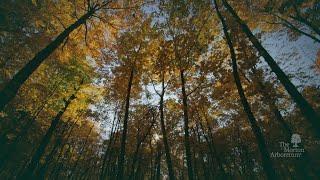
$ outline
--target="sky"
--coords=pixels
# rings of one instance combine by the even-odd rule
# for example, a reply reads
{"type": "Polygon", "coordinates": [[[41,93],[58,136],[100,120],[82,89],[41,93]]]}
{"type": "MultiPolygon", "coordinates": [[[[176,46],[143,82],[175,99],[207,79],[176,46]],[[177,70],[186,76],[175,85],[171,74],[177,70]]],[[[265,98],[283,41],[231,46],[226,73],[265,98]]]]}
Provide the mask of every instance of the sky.
{"type": "MultiPolygon", "coordinates": [[[[316,86],[320,88],[320,69],[316,69],[315,64],[317,53],[320,49],[320,44],[305,36],[299,36],[298,39],[291,41],[286,31],[279,31],[277,32],[269,33],[262,36],[261,42],[282,69],[291,79],[294,85],[298,87],[301,91],[301,87],[310,86],[316,86]]],[[[264,68],[268,64],[264,63],[264,68]]]]}
{"type": "MultiPolygon", "coordinates": [[[[320,44],[305,36],[300,36],[294,40],[290,37],[285,29],[282,29],[276,32],[266,33],[262,34],[261,40],[262,44],[276,61],[285,73],[290,77],[293,84],[300,89],[301,91],[302,87],[311,86],[315,86],[320,88],[320,69],[316,69],[315,62],[317,54],[320,49],[320,44]]],[[[156,106],[159,102],[159,98],[157,94],[156,94],[152,85],[145,87],[152,97],[147,101],[143,99],[137,103],[144,101],[156,106]]],[[[108,115],[108,123],[101,125],[102,131],[107,132],[102,134],[103,139],[107,138],[110,131],[113,117],[113,113],[111,111],[108,115]]],[[[271,80],[277,79],[274,74],[270,73],[270,69],[263,59],[259,66],[265,69],[266,74],[265,78],[271,80]]],[[[176,95],[170,95],[166,94],[165,99],[177,97],[176,95]]],[[[155,89],[159,90],[159,86],[155,85],[155,89]]]]}

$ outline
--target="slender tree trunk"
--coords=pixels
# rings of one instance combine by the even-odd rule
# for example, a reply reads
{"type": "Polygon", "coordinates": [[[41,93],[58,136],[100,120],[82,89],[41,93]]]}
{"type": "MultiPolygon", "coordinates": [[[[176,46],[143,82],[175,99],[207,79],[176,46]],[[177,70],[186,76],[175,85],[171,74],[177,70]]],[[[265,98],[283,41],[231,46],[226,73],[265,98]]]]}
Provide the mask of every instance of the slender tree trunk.
{"type": "MultiPolygon", "coordinates": [[[[60,160],[62,157],[64,151],[63,151],[65,146],[67,143],[69,139],[72,134],[73,130],[76,126],[77,123],[83,114],[82,112],[78,117],[76,121],[75,120],[73,124],[72,125],[72,126],[67,135],[64,139],[65,139],[61,146],[60,151],[58,153],[58,157],[56,158],[57,160],[55,161],[55,165],[52,169],[51,173],[50,174],[54,173],[58,170],[57,169],[61,167],[59,164],[60,164],[60,160]]],[[[66,151],[67,152],[68,152],[71,146],[69,146],[66,151]]]]}
{"type": "Polygon", "coordinates": [[[94,125],[92,125],[87,135],[83,145],[79,153],[79,155],[76,161],[71,170],[71,172],[68,179],[73,179],[71,178],[75,175],[75,171],[78,166],[80,160],[83,155],[86,154],[87,150],[86,152],[85,149],[87,146],[89,138],[93,129],[94,125]]]}
{"type": "Polygon", "coordinates": [[[158,149],[156,160],[156,175],[155,179],[158,180],[160,180],[161,170],[161,158],[162,154],[160,146],[158,144],[157,151],[158,149]]]}
{"type": "Polygon", "coordinates": [[[290,2],[292,5],[295,11],[296,15],[297,16],[289,16],[293,19],[307,26],[311,29],[318,35],[320,36],[320,28],[315,24],[310,21],[306,18],[301,15],[301,13],[297,6],[296,1],[292,0],[290,0],[290,2]]]}
{"type": "MultiPolygon", "coordinates": [[[[291,127],[286,122],[280,112],[277,106],[275,101],[267,89],[265,82],[264,84],[262,78],[256,79],[255,77],[256,81],[259,90],[263,96],[264,101],[268,104],[273,113],[273,115],[274,117],[285,131],[285,133],[289,138],[293,134],[292,131],[291,127]]],[[[242,73],[244,78],[246,79],[248,83],[250,83],[252,82],[248,79],[244,73],[242,73]]],[[[252,70],[252,71],[254,75],[256,71],[255,68],[250,69],[252,70]]]]}
{"type": "MultiPolygon", "coordinates": [[[[115,151],[115,144],[118,138],[121,138],[116,134],[113,139],[110,149],[109,154],[107,159],[106,168],[105,167],[106,171],[105,174],[109,176],[107,177],[116,177],[116,158],[113,158],[117,155],[114,155],[115,151]]],[[[119,126],[115,132],[118,132],[120,126],[119,126]]]]}
{"type": "Polygon", "coordinates": [[[118,180],[122,180],[123,178],[124,172],[124,168],[125,150],[127,134],[127,129],[129,113],[130,101],[130,96],[131,92],[132,84],[134,73],[134,69],[132,66],[128,83],[127,91],[126,104],[125,109],[125,113],[123,125],[123,129],[122,133],[121,142],[120,153],[118,163],[118,169],[117,178],[118,180]]]}
{"type": "Polygon", "coordinates": [[[10,143],[6,149],[5,147],[2,153],[1,152],[0,161],[0,172],[5,168],[9,160],[10,161],[12,157],[16,152],[17,150],[17,146],[23,138],[27,137],[27,134],[34,123],[35,123],[38,116],[42,111],[45,107],[45,106],[48,102],[49,99],[54,95],[56,91],[59,86],[60,81],[59,83],[55,85],[55,86],[50,93],[49,96],[46,97],[41,106],[37,108],[37,110],[33,113],[32,117],[28,120],[27,124],[23,127],[22,131],[18,133],[18,134],[11,144],[10,143]]]}
{"type": "Polygon", "coordinates": [[[181,69],[180,72],[181,83],[182,93],[183,106],[184,122],[184,134],[185,142],[186,158],[187,162],[188,174],[189,180],[193,180],[194,179],[194,175],[192,165],[192,157],[190,144],[189,135],[189,124],[188,109],[187,94],[185,88],[185,83],[184,70],[181,69]]]}
{"type": "Polygon", "coordinates": [[[252,43],[258,51],[260,55],[264,57],[265,61],[267,62],[271,69],[276,75],[287,91],[293,99],[296,102],[302,113],[305,117],[312,125],[315,130],[315,132],[319,137],[320,135],[320,118],[319,116],[312,107],[300,93],[287,76],[277,64],[275,61],[267,51],[253,34],[252,32],[243,20],[239,17],[235,11],[226,0],[222,0],[223,3],[226,8],[240,26],[242,30],[247,36],[252,43]]]}
{"type": "MultiPolygon", "coordinates": [[[[200,156],[199,155],[199,160],[201,164],[203,173],[203,178],[208,179],[209,179],[209,174],[207,172],[207,168],[204,162],[204,157],[203,148],[201,146],[201,136],[198,125],[196,123],[196,132],[194,129],[194,134],[196,135],[197,139],[195,147],[197,147],[198,153],[200,156]]],[[[200,174],[200,170],[198,173],[200,174]]],[[[198,178],[201,179],[201,177],[198,178]]]]}
{"type": "Polygon", "coordinates": [[[24,172],[23,172],[21,177],[27,178],[31,178],[33,175],[34,171],[37,167],[41,158],[45,152],[45,150],[49,144],[50,140],[60,121],[62,116],[68,107],[71,102],[76,98],[74,94],[72,94],[66,102],[64,108],[61,110],[59,112],[56,116],[52,121],[50,126],[45,135],[42,139],[39,146],[36,151],[27,167],[24,172]]]}
{"type": "Polygon", "coordinates": [[[135,175],[135,179],[143,179],[144,175],[146,170],[143,170],[141,169],[142,163],[141,163],[143,159],[142,158],[141,156],[140,156],[137,163],[138,163],[137,166],[136,174],[135,175]]]}
{"type": "Polygon", "coordinates": [[[105,170],[106,162],[108,158],[110,149],[111,149],[111,145],[113,141],[115,130],[116,132],[116,126],[115,128],[117,121],[116,123],[117,117],[117,109],[115,109],[113,122],[112,123],[112,127],[109,140],[107,147],[107,149],[104,155],[103,162],[101,170],[100,177],[101,180],[105,179],[106,175],[105,170]]]}
{"type": "Polygon", "coordinates": [[[168,140],[165,123],[164,118],[164,95],[165,91],[164,82],[164,73],[162,73],[162,91],[160,95],[159,109],[160,113],[160,121],[161,129],[163,137],[163,141],[166,158],[167,168],[168,166],[169,178],[171,180],[175,180],[174,169],[173,171],[173,166],[170,153],[170,149],[169,145],[168,140]]]}
{"type": "Polygon", "coordinates": [[[41,179],[44,179],[44,177],[51,161],[53,160],[54,156],[55,155],[57,151],[59,146],[62,144],[62,140],[65,133],[67,129],[67,126],[70,120],[70,118],[67,123],[65,123],[62,129],[62,132],[57,136],[53,147],[49,154],[46,156],[44,164],[36,171],[35,175],[41,179]]]}
{"type": "MultiPolygon", "coordinates": [[[[138,159],[139,151],[142,144],[148,136],[149,135],[150,135],[152,128],[154,125],[156,119],[153,114],[151,115],[153,115],[151,124],[148,129],[145,135],[144,134],[142,138],[139,137],[139,133],[138,131],[137,139],[137,143],[135,151],[133,156],[133,160],[131,166],[131,171],[129,177],[129,179],[132,179],[134,176],[135,170],[135,166],[138,159]]],[[[153,113],[152,111],[151,113],[153,113]]]]}
{"type": "Polygon", "coordinates": [[[267,149],[266,143],[260,128],[258,125],[256,120],[252,112],[249,104],[245,96],[244,91],[242,87],[237,67],[236,56],[234,48],[230,37],[228,31],[228,27],[219,10],[216,0],[214,0],[214,3],[216,8],[217,14],[221,22],[223,27],[223,31],[228,45],[229,47],[231,56],[233,73],[234,78],[240,98],[240,100],[246,113],[252,129],[255,136],[257,140],[259,149],[261,154],[262,164],[268,178],[269,179],[276,179],[277,177],[271,160],[270,155],[267,149]]]}
{"type": "Polygon", "coordinates": [[[282,25],[292,30],[302,34],[314,40],[319,43],[320,43],[320,39],[310,33],[308,33],[300,29],[298,29],[300,28],[296,26],[284,18],[277,15],[274,15],[278,18],[282,21],[283,21],[282,25]]]}
{"type": "Polygon", "coordinates": [[[289,138],[293,134],[292,130],[288,124],[284,119],[275,103],[275,102],[270,96],[270,95],[267,90],[265,86],[262,82],[259,81],[258,84],[261,89],[261,91],[265,99],[273,113],[273,115],[275,118],[285,131],[287,133],[285,133],[289,138]]]}
{"type": "Polygon", "coordinates": [[[200,154],[196,151],[198,151],[198,146],[199,148],[200,144],[197,144],[197,133],[195,129],[196,128],[191,128],[191,130],[193,133],[195,138],[193,142],[192,140],[193,151],[192,152],[193,156],[194,174],[194,179],[200,179],[199,173],[200,173],[198,169],[198,161],[197,154],[200,154]]]}
{"type": "Polygon", "coordinates": [[[0,111],[2,111],[7,104],[15,97],[18,91],[22,85],[30,76],[41,64],[44,60],[56,50],[65,40],[69,35],[72,32],[87,21],[94,13],[96,11],[92,10],[91,10],[82,16],[75,22],[67,28],[61,33],[56,37],[56,39],[49,44],[43,49],[35,55],[33,59],[32,59],[15,75],[14,76],[0,92],[0,111]]]}
{"type": "MultiPolygon", "coordinates": [[[[203,132],[203,137],[204,137],[206,142],[208,145],[211,159],[212,163],[214,162],[214,158],[216,159],[218,166],[218,167],[222,174],[222,177],[227,177],[225,170],[224,170],[222,162],[220,158],[217,153],[217,151],[214,144],[214,140],[212,132],[212,128],[211,128],[208,120],[206,116],[204,115],[208,131],[208,135],[205,135],[204,133],[205,129],[204,126],[201,121],[198,121],[199,124],[203,132]]],[[[198,111],[197,110],[199,118],[200,120],[200,115],[198,111]]]]}
{"type": "Polygon", "coordinates": [[[37,169],[36,176],[40,179],[44,179],[46,172],[50,164],[50,163],[54,157],[54,156],[56,153],[58,149],[58,147],[61,143],[62,141],[61,137],[57,137],[59,138],[57,139],[55,144],[52,150],[47,157],[46,156],[45,162],[39,169],[38,171],[37,169]]]}
{"type": "MultiPolygon", "coordinates": [[[[22,112],[17,119],[11,119],[12,125],[8,127],[3,127],[1,132],[0,133],[0,147],[5,147],[2,149],[0,149],[0,155],[1,153],[0,159],[3,159],[1,158],[6,156],[5,155],[8,145],[10,148],[11,143],[8,141],[7,136],[10,132],[15,132],[18,127],[19,129],[19,126],[24,126],[24,121],[28,121],[29,118],[30,120],[29,114],[25,112],[22,112]],[[20,122],[23,121],[23,123],[20,122]]],[[[14,139],[13,143],[15,141],[14,139]]],[[[2,122],[2,117],[1,120],[2,122]]],[[[0,165],[1,167],[1,162],[0,165]]],[[[28,125],[28,122],[27,123],[28,125]]]]}

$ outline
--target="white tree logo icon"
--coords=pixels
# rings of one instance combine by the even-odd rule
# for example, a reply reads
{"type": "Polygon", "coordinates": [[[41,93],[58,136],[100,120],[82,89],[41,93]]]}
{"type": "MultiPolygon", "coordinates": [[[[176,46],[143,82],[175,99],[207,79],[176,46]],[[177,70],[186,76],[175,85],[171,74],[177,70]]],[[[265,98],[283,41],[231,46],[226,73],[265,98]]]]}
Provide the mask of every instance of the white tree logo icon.
{"type": "Polygon", "coordinates": [[[291,142],[293,145],[293,147],[297,148],[298,147],[298,143],[301,143],[301,138],[299,134],[293,134],[291,138],[291,142]]]}

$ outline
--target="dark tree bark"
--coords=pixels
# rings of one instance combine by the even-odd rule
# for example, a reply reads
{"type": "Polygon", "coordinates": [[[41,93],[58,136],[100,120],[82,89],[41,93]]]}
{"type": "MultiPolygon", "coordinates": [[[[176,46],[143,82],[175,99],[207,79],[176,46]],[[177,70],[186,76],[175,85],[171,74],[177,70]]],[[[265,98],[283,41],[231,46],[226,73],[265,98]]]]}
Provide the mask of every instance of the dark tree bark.
{"type": "Polygon", "coordinates": [[[100,179],[102,180],[106,178],[106,172],[105,174],[106,169],[106,165],[110,150],[111,150],[111,146],[113,141],[115,132],[116,131],[117,121],[116,123],[117,119],[117,111],[118,111],[116,107],[114,114],[114,119],[113,119],[111,131],[109,140],[106,151],[103,158],[103,163],[101,168],[100,179]]]}
{"type": "Polygon", "coordinates": [[[130,101],[130,96],[131,92],[132,84],[134,73],[134,69],[132,66],[131,70],[128,83],[126,100],[125,111],[124,119],[123,124],[123,129],[121,139],[121,144],[119,157],[118,164],[117,180],[121,180],[123,179],[124,171],[124,164],[125,154],[125,150],[127,135],[127,129],[129,113],[130,101]]]}
{"type": "Polygon", "coordinates": [[[193,180],[194,178],[194,174],[192,164],[192,157],[190,144],[189,135],[189,124],[188,109],[187,94],[185,88],[185,82],[184,71],[185,70],[181,69],[180,70],[181,85],[182,93],[183,106],[184,124],[184,141],[185,139],[184,145],[185,143],[186,157],[187,162],[188,174],[189,180],[193,180]]]}
{"type": "Polygon", "coordinates": [[[263,57],[277,77],[284,86],[287,91],[296,103],[305,117],[312,125],[315,130],[315,132],[319,137],[320,135],[320,118],[319,116],[312,107],[300,93],[287,76],[277,64],[275,61],[254,35],[250,29],[243,20],[239,17],[235,11],[226,0],[221,0],[228,11],[240,26],[242,30],[247,36],[252,43],[258,51],[261,56],[263,57]]]}
{"type": "Polygon", "coordinates": [[[196,131],[197,127],[196,128],[192,128],[190,129],[193,134],[194,139],[193,140],[191,145],[193,146],[193,150],[192,152],[193,156],[194,174],[194,179],[200,179],[200,173],[198,165],[198,160],[197,155],[199,155],[199,152],[198,154],[200,144],[198,144],[197,139],[198,138],[197,133],[196,131]]]}
{"type": "Polygon", "coordinates": [[[157,155],[155,163],[156,163],[156,174],[155,178],[156,180],[160,180],[161,174],[161,157],[162,155],[161,148],[158,144],[157,151],[157,155]]]}
{"type": "Polygon", "coordinates": [[[62,130],[58,136],[56,137],[54,145],[52,149],[48,155],[46,156],[44,164],[37,170],[35,174],[38,178],[43,179],[49,166],[50,162],[53,160],[54,156],[58,150],[58,147],[61,146],[63,138],[63,137],[68,129],[67,127],[70,120],[70,118],[64,125],[62,128],[62,130]]]}
{"type": "Polygon", "coordinates": [[[147,130],[147,132],[141,137],[139,136],[140,132],[138,132],[137,137],[137,141],[136,148],[134,152],[133,159],[131,166],[131,171],[129,177],[129,179],[134,179],[135,167],[136,163],[138,160],[139,151],[142,144],[150,134],[153,127],[155,123],[156,119],[155,115],[152,109],[150,109],[148,113],[146,118],[149,118],[148,115],[150,112],[152,116],[152,119],[151,124],[147,130]]]}
{"type": "MultiPolygon", "coordinates": [[[[106,176],[111,177],[109,178],[114,177],[116,176],[117,167],[116,164],[116,158],[113,158],[117,156],[118,155],[115,155],[116,150],[115,145],[116,142],[119,137],[120,139],[120,135],[119,134],[115,134],[113,138],[113,140],[111,144],[109,154],[111,155],[108,155],[106,166],[106,173],[105,171],[106,176]]],[[[114,132],[119,132],[119,130],[120,126],[118,126],[116,131],[114,132]]],[[[120,124],[120,122],[117,123],[120,124]]]]}
{"type": "Polygon", "coordinates": [[[273,24],[281,24],[287,28],[302,34],[314,40],[319,43],[320,43],[320,39],[313,35],[314,34],[308,33],[302,30],[298,27],[286,19],[277,15],[273,14],[274,15],[282,21],[282,23],[270,23],[273,24]]]}
{"type": "Polygon", "coordinates": [[[79,153],[78,157],[71,170],[71,172],[68,177],[68,179],[72,179],[72,177],[76,174],[75,172],[78,166],[80,160],[84,155],[85,157],[85,155],[87,151],[85,151],[85,148],[87,148],[88,141],[94,126],[95,125],[92,125],[87,135],[85,140],[79,153]]]}
{"type": "Polygon", "coordinates": [[[271,96],[267,90],[266,86],[260,81],[258,83],[257,81],[259,88],[260,88],[265,100],[268,104],[273,113],[273,115],[274,117],[285,131],[285,134],[288,136],[286,137],[291,137],[291,136],[293,133],[291,128],[288,124],[284,119],[274,101],[271,96]]]}
{"type": "MultiPolygon", "coordinates": [[[[216,159],[218,166],[219,170],[221,171],[222,177],[226,177],[227,176],[225,170],[224,170],[221,158],[219,156],[214,143],[214,137],[213,139],[212,129],[210,125],[209,121],[206,116],[207,115],[204,115],[207,127],[207,133],[208,135],[204,134],[205,130],[203,123],[200,121],[197,122],[199,123],[201,130],[202,128],[203,136],[208,146],[212,163],[214,162],[214,159],[216,159]]],[[[198,110],[197,111],[199,119],[199,121],[201,117],[198,110]]]]}
{"type": "Polygon", "coordinates": [[[305,18],[300,15],[296,15],[298,16],[291,16],[291,18],[307,26],[311,29],[319,36],[320,36],[320,29],[316,25],[309,21],[305,18]]]}
{"type": "Polygon", "coordinates": [[[277,177],[271,160],[270,155],[267,149],[266,143],[260,128],[258,125],[256,120],[252,112],[249,104],[245,96],[241,83],[237,67],[236,56],[234,48],[231,39],[228,32],[228,28],[226,23],[222,15],[219,10],[216,0],[214,0],[214,4],[217,12],[217,14],[221,22],[223,27],[223,31],[226,39],[226,41],[229,47],[231,56],[233,73],[234,78],[240,98],[240,100],[243,106],[244,110],[247,115],[250,124],[254,134],[257,140],[258,146],[261,154],[262,164],[268,178],[269,179],[276,179],[277,177]]]}
{"type": "Polygon", "coordinates": [[[34,171],[38,166],[39,162],[41,158],[45,152],[45,150],[49,144],[50,140],[60,121],[62,116],[72,101],[73,100],[76,98],[74,94],[73,94],[67,99],[69,100],[66,100],[64,108],[61,110],[59,112],[56,116],[52,121],[50,126],[45,135],[42,139],[39,146],[38,147],[31,160],[28,164],[26,168],[22,174],[21,177],[28,178],[32,178],[34,171]]]}
{"type": "Polygon", "coordinates": [[[75,22],[67,28],[61,33],[56,37],[56,39],[49,44],[43,49],[34,56],[34,58],[29,61],[6,85],[0,92],[0,111],[2,111],[7,104],[15,97],[18,91],[22,85],[30,76],[41,64],[46,58],[50,55],[64,42],[71,32],[72,32],[87,21],[95,12],[95,9],[92,9],[82,16],[75,22]]]}
{"type": "MultiPolygon", "coordinates": [[[[195,147],[199,147],[197,149],[200,156],[199,157],[200,162],[202,167],[203,174],[203,178],[206,179],[210,179],[209,174],[210,176],[210,174],[207,167],[206,166],[205,162],[204,161],[204,154],[203,150],[204,151],[201,146],[201,135],[199,129],[198,124],[196,124],[196,132],[194,129],[194,134],[197,136],[196,143],[195,147]]],[[[198,178],[201,179],[201,178],[202,177],[198,178]]],[[[200,174],[200,171],[199,172],[200,174]]]]}
{"type": "Polygon", "coordinates": [[[160,96],[159,108],[160,114],[160,122],[161,130],[163,137],[163,141],[165,153],[167,166],[168,167],[169,177],[170,180],[175,180],[174,169],[173,171],[173,166],[170,153],[170,147],[168,141],[167,133],[166,128],[164,117],[164,96],[165,92],[164,77],[164,72],[162,72],[161,78],[162,90],[159,96],[160,96]]]}
{"type": "MultiPolygon", "coordinates": [[[[20,132],[18,134],[12,143],[11,143],[1,152],[0,161],[0,173],[3,169],[11,159],[14,154],[15,154],[17,150],[17,146],[21,141],[24,137],[26,137],[30,129],[36,121],[37,118],[42,111],[45,107],[48,102],[48,101],[55,93],[59,85],[57,84],[61,83],[59,81],[51,91],[50,93],[45,99],[42,103],[42,105],[36,109],[36,110],[28,121],[26,125],[24,125],[23,130],[20,132]]],[[[27,117],[26,116],[22,116],[20,120],[23,118],[27,117]]]]}
{"type": "MultiPolygon", "coordinates": [[[[253,77],[253,80],[255,80],[257,84],[258,91],[263,95],[263,101],[267,103],[273,114],[273,116],[281,126],[284,130],[287,137],[291,137],[291,136],[293,133],[291,128],[287,122],[285,121],[278,108],[275,101],[276,101],[272,96],[268,90],[267,87],[268,86],[264,83],[262,78],[257,78],[253,77]]],[[[249,80],[243,72],[242,74],[244,78],[249,83],[253,82],[249,80]]],[[[255,68],[251,68],[251,71],[254,73],[252,74],[256,74],[256,70],[255,68]]]]}
{"type": "Polygon", "coordinates": [[[289,16],[293,19],[307,26],[311,29],[318,35],[320,36],[320,30],[319,26],[318,26],[310,21],[302,15],[300,10],[299,10],[297,2],[293,0],[288,1],[290,2],[288,3],[292,5],[292,6],[295,11],[296,16],[289,16]]]}
{"type": "MultiPolygon", "coordinates": [[[[51,173],[49,174],[53,174],[58,171],[58,170],[61,166],[60,165],[60,159],[62,158],[64,150],[64,148],[72,134],[73,130],[76,126],[76,125],[80,118],[84,113],[81,113],[78,117],[76,121],[75,120],[71,127],[71,128],[68,132],[67,136],[65,137],[60,149],[60,151],[58,153],[58,157],[56,158],[57,160],[55,161],[55,165],[52,169],[51,173]]],[[[68,146],[68,148],[66,152],[68,152],[71,146],[68,146]]]]}

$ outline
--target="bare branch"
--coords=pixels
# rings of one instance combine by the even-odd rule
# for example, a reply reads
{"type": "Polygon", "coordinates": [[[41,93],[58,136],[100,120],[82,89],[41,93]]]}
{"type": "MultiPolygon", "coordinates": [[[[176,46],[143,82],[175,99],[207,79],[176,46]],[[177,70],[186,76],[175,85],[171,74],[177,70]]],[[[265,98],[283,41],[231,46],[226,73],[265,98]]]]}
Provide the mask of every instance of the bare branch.
{"type": "Polygon", "coordinates": [[[64,29],[66,29],[66,26],[64,25],[59,17],[55,15],[52,16],[55,17],[64,29]]]}
{"type": "MultiPolygon", "coordinates": [[[[172,80],[176,78],[174,76],[168,80],[165,84],[166,84],[164,87],[164,89],[166,89],[170,83],[172,81],[174,81],[172,80]]],[[[171,74],[170,77],[172,76],[171,74]]]]}
{"type": "Polygon", "coordinates": [[[201,87],[201,84],[200,84],[197,86],[192,90],[188,93],[187,92],[187,96],[191,95],[193,93],[201,87]]]}
{"type": "Polygon", "coordinates": [[[249,83],[253,82],[246,76],[246,74],[241,70],[239,71],[241,75],[245,78],[248,83],[249,83]]]}
{"type": "Polygon", "coordinates": [[[191,95],[191,94],[200,89],[204,89],[209,87],[212,85],[210,84],[204,84],[204,86],[202,82],[200,83],[198,83],[200,84],[191,91],[192,92],[187,93],[187,96],[191,95]]]}
{"type": "Polygon", "coordinates": [[[309,37],[317,42],[319,42],[320,44],[320,39],[310,34],[305,32],[306,31],[301,30],[293,24],[286,19],[274,13],[270,13],[279,19],[283,22],[282,24],[286,27],[290,29],[300,33],[304,35],[309,37]]]}
{"type": "Polygon", "coordinates": [[[161,94],[156,90],[155,86],[154,81],[150,75],[148,74],[147,74],[150,80],[151,80],[151,85],[152,83],[153,88],[157,95],[161,96],[161,94]]]}

